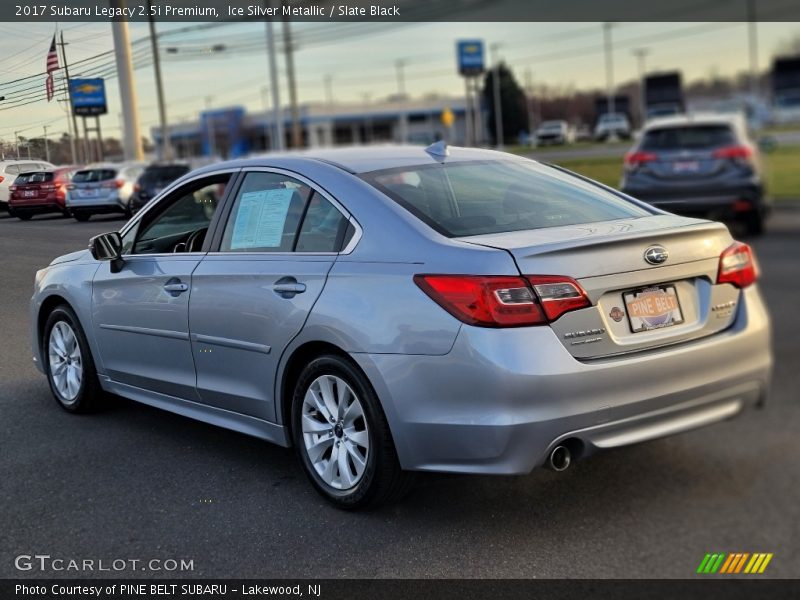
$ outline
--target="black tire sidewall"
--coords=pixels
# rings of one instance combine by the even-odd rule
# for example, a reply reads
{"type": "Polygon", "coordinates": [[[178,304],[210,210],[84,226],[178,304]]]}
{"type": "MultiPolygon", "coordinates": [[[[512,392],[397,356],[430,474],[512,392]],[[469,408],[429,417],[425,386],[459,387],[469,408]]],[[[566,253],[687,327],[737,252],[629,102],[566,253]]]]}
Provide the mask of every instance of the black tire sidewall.
{"type": "Polygon", "coordinates": [[[314,487],[330,500],[339,506],[345,508],[353,508],[369,503],[369,499],[375,492],[377,471],[384,465],[379,464],[380,447],[387,443],[383,436],[385,432],[385,420],[377,396],[366,378],[348,361],[335,355],[328,355],[313,360],[302,372],[298,379],[293,395],[291,417],[293,443],[305,470],[314,487]],[[370,445],[370,449],[364,474],[356,486],[348,490],[338,490],[327,485],[319,476],[308,458],[303,439],[301,420],[303,399],[308,388],[314,380],[323,375],[333,375],[341,378],[351,387],[359,399],[366,418],[370,445]]]}
{"type": "Polygon", "coordinates": [[[92,382],[96,376],[93,359],[86,339],[77,317],[71,309],[63,305],[53,310],[48,317],[44,328],[42,342],[42,359],[44,368],[52,394],[60,406],[69,412],[78,413],[89,409],[93,399],[91,395],[96,391],[92,389],[92,382]],[[62,321],[69,325],[76,337],[81,353],[81,359],[83,371],[79,391],[74,401],[70,402],[63,398],[55,385],[50,371],[49,352],[49,339],[51,331],[56,324],[62,321]]]}

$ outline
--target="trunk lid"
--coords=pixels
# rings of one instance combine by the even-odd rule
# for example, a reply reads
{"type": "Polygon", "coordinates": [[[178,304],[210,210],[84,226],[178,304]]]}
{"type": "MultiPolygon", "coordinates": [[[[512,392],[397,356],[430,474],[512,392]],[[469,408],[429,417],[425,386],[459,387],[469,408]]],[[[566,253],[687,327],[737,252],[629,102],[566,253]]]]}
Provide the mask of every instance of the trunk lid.
{"type": "Polygon", "coordinates": [[[716,280],[720,254],[734,242],[723,224],[671,215],[659,215],[644,218],[459,238],[465,242],[506,250],[512,255],[521,273],[525,275],[559,275],[572,277],[585,289],[592,306],[566,313],[550,325],[570,353],[579,359],[592,359],[630,353],[707,336],[726,329],[733,321],[740,290],[729,284],[717,285],[716,280]],[[653,246],[668,256],[662,263],[651,264],[644,256],[653,246]]]}

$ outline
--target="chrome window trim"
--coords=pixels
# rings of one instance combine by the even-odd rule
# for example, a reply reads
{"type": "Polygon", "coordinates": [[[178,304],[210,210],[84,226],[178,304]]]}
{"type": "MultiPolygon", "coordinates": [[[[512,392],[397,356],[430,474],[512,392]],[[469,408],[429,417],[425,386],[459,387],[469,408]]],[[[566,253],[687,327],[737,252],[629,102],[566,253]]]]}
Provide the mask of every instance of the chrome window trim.
{"type": "MultiPolygon", "coordinates": [[[[355,229],[353,236],[347,246],[338,252],[251,252],[213,251],[208,253],[209,256],[223,255],[244,256],[248,255],[269,256],[333,256],[351,254],[362,237],[363,229],[353,215],[337,200],[323,188],[304,175],[287,169],[276,167],[249,167],[241,169],[243,178],[253,172],[263,172],[284,175],[295,179],[308,186],[314,193],[318,193],[331,203],[355,229]]],[[[225,225],[225,229],[231,219],[233,211],[233,205],[225,225]]],[[[235,203],[236,196],[231,201],[235,203]]]]}

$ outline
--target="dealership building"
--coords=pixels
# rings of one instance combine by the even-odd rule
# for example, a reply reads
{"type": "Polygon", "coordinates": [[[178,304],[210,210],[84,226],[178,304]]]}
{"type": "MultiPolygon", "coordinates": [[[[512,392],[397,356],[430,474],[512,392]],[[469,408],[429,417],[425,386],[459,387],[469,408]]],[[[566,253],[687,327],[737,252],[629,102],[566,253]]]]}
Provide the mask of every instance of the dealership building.
{"type": "MultiPolygon", "coordinates": [[[[360,144],[399,143],[428,144],[441,139],[455,145],[466,144],[468,132],[464,99],[436,98],[432,99],[393,101],[369,104],[302,104],[298,109],[303,146],[312,148],[360,144]]],[[[168,130],[173,151],[177,158],[205,156],[229,159],[272,149],[273,111],[248,112],[242,107],[229,107],[203,111],[195,122],[186,121],[170,126],[168,130]]],[[[292,133],[292,114],[286,107],[283,111],[285,147],[289,147],[292,133]]],[[[483,118],[473,119],[480,122],[478,139],[484,140],[487,136],[483,118]]],[[[155,126],[152,130],[152,139],[160,146],[161,130],[155,126]]]]}

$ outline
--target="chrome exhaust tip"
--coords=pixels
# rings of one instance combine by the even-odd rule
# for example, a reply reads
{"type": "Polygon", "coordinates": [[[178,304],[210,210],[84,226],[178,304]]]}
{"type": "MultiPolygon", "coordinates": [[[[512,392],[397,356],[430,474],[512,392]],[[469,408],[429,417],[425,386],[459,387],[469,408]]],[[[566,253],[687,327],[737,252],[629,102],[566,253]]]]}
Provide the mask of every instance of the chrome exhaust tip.
{"type": "Polygon", "coordinates": [[[548,464],[549,468],[557,472],[565,471],[570,465],[572,461],[571,453],[568,447],[561,445],[554,448],[550,454],[548,464]]]}

